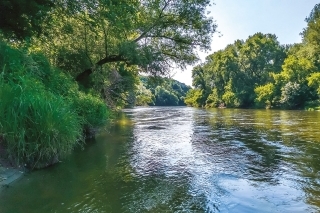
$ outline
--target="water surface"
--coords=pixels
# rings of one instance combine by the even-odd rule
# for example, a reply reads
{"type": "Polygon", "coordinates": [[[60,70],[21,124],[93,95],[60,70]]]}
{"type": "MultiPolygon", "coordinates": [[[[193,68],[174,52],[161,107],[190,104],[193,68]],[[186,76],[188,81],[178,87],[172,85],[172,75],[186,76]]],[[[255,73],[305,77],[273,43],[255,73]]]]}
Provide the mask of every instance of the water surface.
{"type": "Polygon", "coordinates": [[[96,139],[88,142],[84,149],[78,149],[61,163],[50,168],[30,173],[0,193],[0,212],[40,212],[156,212],[263,212],[320,212],[320,112],[222,109],[205,110],[185,107],[151,107],[125,110],[118,120],[97,135],[96,139]]]}

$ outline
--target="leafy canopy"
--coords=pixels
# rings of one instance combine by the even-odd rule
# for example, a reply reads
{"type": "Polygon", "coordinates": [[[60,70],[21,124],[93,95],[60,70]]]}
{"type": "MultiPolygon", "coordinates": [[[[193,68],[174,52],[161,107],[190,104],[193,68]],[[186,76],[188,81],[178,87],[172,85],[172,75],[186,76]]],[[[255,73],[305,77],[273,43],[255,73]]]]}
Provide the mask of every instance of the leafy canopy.
{"type": "Polygon", "coordinates": [[[2,0],[0,2],[0,28],[8,37],[22,39],[36,35],[42,32],[42,24],[43,20],[47,17],[48,13],[53,6],[53,0],[2,0]]]}
{"type": "Polygon", "coordinates": [[[141,70],[156,75],[167,73],[175,65],[184,67],[197,61],[196,47],[205,50],[210,48],[211,35],[215,32],[216,26],[212,19],[206,15],[206,7],[210,4],[210,0],[152,0],[148,1],[132,0],[128,1],[120,0],[97,0],[93,1],[83,0],[74,1],[68,0],[60,0],[56,2],[56,7],[52,14],[53,23],[47,30],[48,37],[43,37],[37,45],[45,48],[48,55],[56,65],[79,65],[79,67],[72,67],[72,71],[77,74],[77,81],[85,79],[101,66],[107,63],[118,62],[126,63],[128,65],[138,65],[141,70]]]}

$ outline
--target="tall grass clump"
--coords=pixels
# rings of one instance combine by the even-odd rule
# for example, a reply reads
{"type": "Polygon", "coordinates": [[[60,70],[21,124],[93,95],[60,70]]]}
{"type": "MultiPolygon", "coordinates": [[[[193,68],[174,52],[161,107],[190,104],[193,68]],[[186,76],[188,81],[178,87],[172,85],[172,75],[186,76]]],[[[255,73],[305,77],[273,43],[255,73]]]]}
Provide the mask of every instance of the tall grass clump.
{"type": "Polygon", "coordinates": [[[85,128],[92,128],[101,126],[105,124],[109,116],[109,111],[104,101],[98,97],[94,95],[90,94],[86,94],[82,92],[80,92],[72,99],[74,109],[79,113],[79,115],[83,117],[84,121],[85,128]]]}
{"type": "Polygon", "coordinates": [[[25,163],[34,168],[41,168],[54,163],[60,158],[69,153],[78,144],[84,139],[83,129],[95,128],[104,124],[109,116],[109,111],[103,100],[97,95],[84,93],[80,91],[78,85],[71,76],[58,69],[52,67],[48,61],[42,54],[36,53],[29,53],[25,50],[17,50],[0,41],[0,135],[6,148],[10,158],[18,163],[25,163]]]}
{"type": "Polygon", "coordinates": [[[11,158],[16,160],[19,163],[26,163],[32,167],[43,167],[43,164],[51,164],[58,159],[71,151],[80,140],[82,136],[81,131],[82,120],[72,108],[70,104],[61,97],[55,95],[50,92],[46,91],[42,84],[29,76],[22,76],[18,82],[8,82],[0,81],[0,130],[5,140],[8,152],[11,158]]]}
{"type": "Polygon", "coordinates": [[[83,120],[83,128],[84,132],[90,135],[95,132],[93,130],[96,128],[104,125],[110,116],[110,112],[106,104],[97,94],[91,93],[87,93],[80,91],[77,83],[68,75],[54,68],[50,77],[50,81],[46,82],[46,85],[49,90],[58,95],[64,97],[68,101],[69,101],[73,108],[83,120]]]}

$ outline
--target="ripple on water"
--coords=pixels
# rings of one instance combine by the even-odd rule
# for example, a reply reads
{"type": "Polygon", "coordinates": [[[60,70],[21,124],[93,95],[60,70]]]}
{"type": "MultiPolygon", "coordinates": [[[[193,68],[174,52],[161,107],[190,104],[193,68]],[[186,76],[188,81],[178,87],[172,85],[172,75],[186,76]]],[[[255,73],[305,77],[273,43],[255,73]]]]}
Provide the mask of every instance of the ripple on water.
{"type": "MultiPolygon", "coordinates": [[[[231,122],[231,126],[220,123],[216,125],[207,119],[214,119],[217,113],[209,114],[203,111],[193,111],[193,115],[184,116],[183,119],[178,118],[184,113],[166,115],[171,119],[163,117],[155,119],[158,126],[167,126],[166,131],[160,132],[147,131],[144,121],[135,126],[134,134],[139,136],[133,145],[133,152],[131,160],[132,165],[138,175],[147,177],[162,176],[169,179],[174,183],[180,180],[184,180],[188,186],[187,194],[192,197],[192,202],[187,199],[178,205],[185,210],[194,207],[209,212],[298,212],[306,209],[302,196],[301,189],[295,185],[295,174],[288,177],[282,174],[288,171],[281,156],[291,155],[295,148],[284,145],[281,140],[278,129],[271,129],[270,132],[276,136],[274,141],[269,141],[270,133],[261,130],[257,131],[256,126],[263,127],[264,122],[257,122],[248,115],[241,118],[232,118],[238,125],[231,122]]],[[[286,125],[296,125],[296,121],[281,122],[286,125]]],[[[140,116],[138,112],[134,118],[138,121],[140,116]]],[[[172,203],[170,199],[164,202],[172,203]]]]}
{"type": "Polygon", "coordinates": [[[241,213],[260,212],[264,213],[283,212],[319,212],[320,200],[320,136],[316,124],[319,119],[317,114],[289,111],[243,110],[219,109],[206,110],[184,107],[151,107],[124,110],[131,122],[116,123],[108,131],[97,137],[97,142],[91,144],[84,150],[74,153],[66,162],[55,167],[44,177],[42,171],[32,174],[34,179],[30,185],[27,181],[15,191],[15,187],[4,196],[0,194],[0,212],[19,212],[16,201],[31,212],[47,212],[53,209],[57,212],[158,212],[232,212],[241,213]],[[32,190],[37,196],[30,194],[32,190]],[[57,205],[56,199],[61,197],[57,205]]]}

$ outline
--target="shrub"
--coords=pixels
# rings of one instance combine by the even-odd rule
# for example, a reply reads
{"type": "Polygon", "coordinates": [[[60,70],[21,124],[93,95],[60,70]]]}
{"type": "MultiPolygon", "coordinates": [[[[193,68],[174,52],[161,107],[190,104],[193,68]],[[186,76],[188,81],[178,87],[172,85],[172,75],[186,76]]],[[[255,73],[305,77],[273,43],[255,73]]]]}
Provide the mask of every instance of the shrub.
{"type": "Polygon", "coordinates": [[[2,73],[5,79],[12,79],[10,80],[16,79],[26,74],[30,74],[31,75],[38,80],[43,81],[48,80],[51,71],[51,67],[49,62],[47,58],[43,54],[39,53],[28,54],[27,50],[23,49],[20,50],[12,48],[5,43],[0,40],[0,65],[2,73]]]}
{"type": "Polygon", "coordinates": [[[222,99],[224,103],[225,103],[227,107],[239,107],[241,105],[240,101],[237,97],[236,94],[230,91],[227,91],[222,95],[222,99]]]}
{"type": "Polygon", "coordinates": [[[47,89],[53,93],[66,98],[67,99],[72,99],[77,95],[79,91],[79,87],[78,85],[71,76],[62,72],[61,70],[57,69],[52,69],[48,79],[50,80],[44,82],[45,85],[47,89]]]}
{"type": "Polygon", "coordinates": [[[281,98],[280,103],[285,107],[291,109],[295,108],[299,106],[304,103],[304,99],[303,90],[299,83],[293,82],[288,82],[281,90],[281,98]]]}
{"type": "Polygon", "coordinates": [[[61,97],[57,96],[50,92],[46,91],[42,83],[31,77],[26,75],[17,82],[9,82],[5,83],[2,78],[0,82],[0,132],[3,134],[7,147],[10,156],[18,162],[23,162],[28,164],[32,167],[38,167],[38,165],[45,163],[49,163],[58,158],[70,152],[74,147],[82,139],[81,124],[81,119],[68,103],[61,97]]]}
{"type": "Polygon", "coordinates": [[[268,84],[261,86],[256,87],[254,90],[254,91],[256,95],[255,102],[258,107],[264,107],[269,108],[272,106],[274,97],[275,97],[275,91],[276,89],[274,85],[275,84],[269,83],[268,84]]]}
{"type": "Polygon", "coordinates": [[[320,110],[320,101],[319,99],[317,100],[309,101],[305,102],[304,107],[305,109],[309,111],[320,110]]]}
{"type": "Polygon", "coordinates": [[[208,97],[206,101],[206,107],[210,107],[209,108],[213,107],[217,107],[223,102],[219,99],[217,90],[218,89],[214,88],[211,93],[208,97]]]}
{"type": "Polygon", "coordinates": [[[202,107],[203,105],[203,90],[199,89],[190,89],[187,93],[184,101],[186,105],[191,106],[198,107],[202,107]]]}
{"type": "Polygon", "coordinates": [[[57,69],[52,67],[46,58],[41,53],[34,53],[28,54],[27,51],[14,49],[0,41],[0,118],[0,135],[3,139],[10,157],[18,163],[26,163],[33,167],[44,167],[55,162],[59,158],[70,152],[79,142],[83,140],[83,129],[92,128],[104,124],[109,116],[109,112],[106,105],[99,96],[84,93],[79,91],[78,84],[68,75],[57,69]]]}
{"type": "Polygon", "coordinates": [[[107,120],[109,116],[109,111],[105,102],[97,95],[91,94],[87,94],[83,92],[79,91],[78,85],[73,79],[70,75],[63,73],[58,69],[53,69],[50,79],[47,83],[47,88],[54,93],[58,95],[63,97],[70,102],[73,108],[83,120],[83,128],[87,130],[91,128],[102,126],[107,120]]]}
{"type": "Polygon", "coordinates": [[[86,94],[82,92],[78,92],[71,100],[73,108],[76,110],[79,115],[83,118],[84,124],[85,129],[101,126],[106,123],[108,116],[109,118],[109,111],[106,105],[102,99],[97,96],[92,95],[90,94],[86,94]]]}

